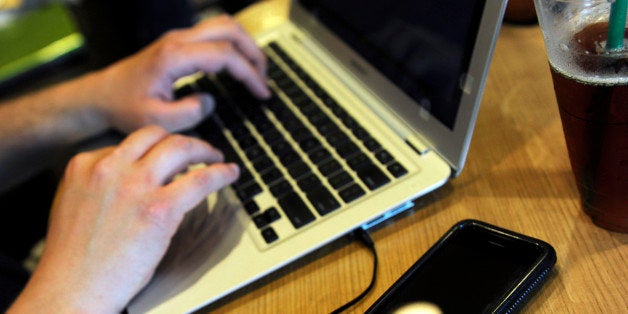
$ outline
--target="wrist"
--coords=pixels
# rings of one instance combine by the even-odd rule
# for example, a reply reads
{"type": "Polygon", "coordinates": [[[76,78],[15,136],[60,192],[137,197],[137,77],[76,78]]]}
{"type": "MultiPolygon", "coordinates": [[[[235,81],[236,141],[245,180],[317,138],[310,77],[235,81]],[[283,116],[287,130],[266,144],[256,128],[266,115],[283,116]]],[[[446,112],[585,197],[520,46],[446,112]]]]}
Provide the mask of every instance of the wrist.
{"type": "Polygon", "coordinates": [[[107,114],[107,91],[102,88],[105,77],[104,70],[89,73],[70,83],[71,84],[77,84],[69,89],[77,92],[77,107],[75,112],[78,116],[78,119],[84,128],[94,135],[104,132],[111,128],[107,114]]]}
{"type": "Polygon", "coordinates": [[[117,306],[115,300],[115,294],[103,293],[95,283],[99,283],[99,280],[90,280],[76,274],[64,274],[60,267],[50,267],[43,266],[36,269],[26,286],[15,301],[9,308],[6,313],[8,314],[17,313],[41,313],[43,309],[54,309],[54,312],[63,313],[121,313],[124,308],[124,305],[117,306]]]}

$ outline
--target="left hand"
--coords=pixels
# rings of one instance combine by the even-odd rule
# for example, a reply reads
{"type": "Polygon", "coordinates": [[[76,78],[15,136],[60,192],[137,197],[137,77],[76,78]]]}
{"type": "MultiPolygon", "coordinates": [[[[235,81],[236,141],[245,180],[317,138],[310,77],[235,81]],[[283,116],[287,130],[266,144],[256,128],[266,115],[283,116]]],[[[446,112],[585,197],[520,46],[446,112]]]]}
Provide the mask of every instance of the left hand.
{"type": "Polygon", "coordinates": [[[266,84],[266,58],[250,36],[229,16],[223,15],[202,22],[190,29],[172,30],[138,53],[115,64],[98,73],[101,93],[102,97],[99,101],[99,107],[113,127],[123,132],[130,132],[145,125],[157,124],[171,131],[179,131],[195,125],[214,109],[213,99],[207,95],[192,95],[179,100],[174,100],[173,85],[177,79],[200,71],[206,73],[216,73],[224,70],[241,82],[255,95],[261,98],[270,97],[270,92],[266,84]]]}

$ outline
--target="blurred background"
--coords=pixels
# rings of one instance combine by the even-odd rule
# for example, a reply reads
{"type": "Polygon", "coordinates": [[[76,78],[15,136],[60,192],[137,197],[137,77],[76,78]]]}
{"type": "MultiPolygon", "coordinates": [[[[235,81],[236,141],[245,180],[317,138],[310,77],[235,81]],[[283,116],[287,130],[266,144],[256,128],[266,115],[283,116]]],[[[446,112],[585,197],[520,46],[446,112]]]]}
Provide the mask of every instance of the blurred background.
{"type": "Polygon", "coordinates": [[[0,0],[0,99],[46,84],[68,78],[88,70],[105,66],[140,49],[170,29],[190,26],[197,20],[213,15],[224,13],[233,14],[257,0],[111,0],[107,1],[95,0],[0,0]]]}

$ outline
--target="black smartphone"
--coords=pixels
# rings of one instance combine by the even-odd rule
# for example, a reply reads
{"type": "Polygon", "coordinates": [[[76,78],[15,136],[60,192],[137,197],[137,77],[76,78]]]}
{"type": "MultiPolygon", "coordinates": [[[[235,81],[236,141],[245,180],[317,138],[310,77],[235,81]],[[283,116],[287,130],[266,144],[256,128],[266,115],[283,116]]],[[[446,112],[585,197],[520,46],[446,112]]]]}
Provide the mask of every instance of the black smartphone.
{"type": "Polygon", "coordinates": [[[555,250],[548,243],[476,220],[465,220],[456,224],[435,244],[368,309],[366,313],[391,313],[405,305],[417,302],[427,302],[437,306],[444,313],[511,313],[519,311],[523,305],[543,283],[556,262],[555,250]]]}

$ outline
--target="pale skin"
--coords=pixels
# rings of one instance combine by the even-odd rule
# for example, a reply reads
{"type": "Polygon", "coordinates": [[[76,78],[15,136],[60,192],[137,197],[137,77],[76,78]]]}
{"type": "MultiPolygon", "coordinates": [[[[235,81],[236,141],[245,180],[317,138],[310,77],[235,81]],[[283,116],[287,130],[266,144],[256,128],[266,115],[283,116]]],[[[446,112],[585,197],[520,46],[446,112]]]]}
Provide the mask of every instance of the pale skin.
{"type": "Polygon", "coordinates": [[[79,154],[70,160],[57,192],[51,212],[46,244],[41,260],[27,285],[8,313],[40,312],[45,309],[61,312],[116,313],[122,311],[135,294],[149,281],[185,214],[212,193],[237,179],[240,171],[236,165],[224,162],[222,153],[202,140],[169,133],[193,127],[213,110],[214,103],[209,96],[195,95],[179,100],[172,99],[172,84],[180,77],[200,71],[215,73],[224,70],[245,84],[253,94],[261,98],[270,96],[265,81],[266,61],[254,43],[230,17],[222,16],[202,23],[190,29],[170,32],[142,51],[105,69],[0,105],[0,169],[26,169],[29,158],[52,151],[57,147],[82,141],[112,128],[131,134],[118,145],[79,154]],[[203,163],[208,166],[186,171],[189,165],[203,163]]]}
{"type": "Polygon", "coordinates": [[[170,240],[187,211],[203,200],[210,193],[236,180],[239,172],[236,165],[223,163],[223,155],[206,143],[196,139],[170,134],[160,127],[146,127],[132,134],[119,145],[77,155],[69,164],[53,205],[45,249],[39,264],[27,286],[9,312],[40,312],[42,308],[49,308],[59,312],[119,313],[136,293],[147,283],[166,250],[170,240]],[[210,166],[188,172],[173,182],[172,176],[185,170],[189,164],[205,162],[210,166]]]}
{"type": "Polygon", "coordinates": [[[214,109],[213,99],[207,95],[192,95],[179,100],[173,98],[172,85],[178,78],[201,71],[215,73],[224,70],[245,84],[253,94],[259,97],[269,97],[269,91],[265,83],[266,60],[253,41],[240,26],[227,16],[221,16],[203,22],[190,29],[171,31],[144,50],[103,70],[85,75],[77,79],[14,100],[0,105],[0,170],[0,191],[29,175],[29,171],[36,171],[46,166],[51,154],[64,147],[102,133],[111,128],[127,133],[146,125],[157,124],[171,131],[179,131],[194,126],[214,109]]]}

